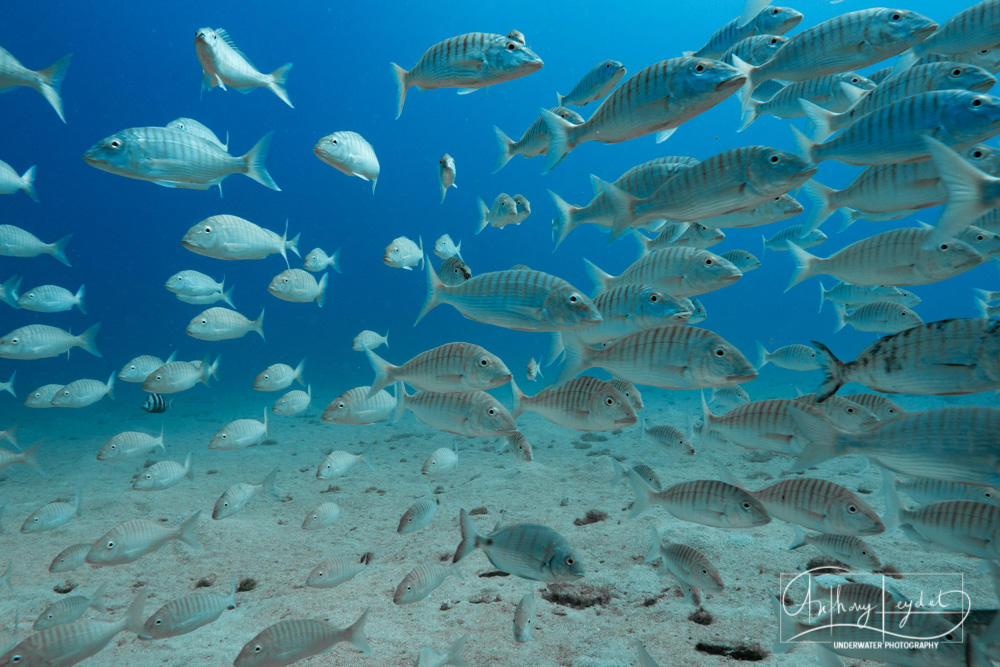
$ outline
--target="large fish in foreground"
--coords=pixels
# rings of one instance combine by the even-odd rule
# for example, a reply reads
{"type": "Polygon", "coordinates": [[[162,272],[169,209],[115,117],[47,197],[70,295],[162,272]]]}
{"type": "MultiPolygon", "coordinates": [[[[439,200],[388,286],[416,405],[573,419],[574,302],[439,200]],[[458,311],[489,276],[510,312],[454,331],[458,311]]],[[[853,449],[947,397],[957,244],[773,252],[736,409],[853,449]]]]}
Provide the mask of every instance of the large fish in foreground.
{"type": "Polygon", "coordinates": [[[64,352],[68,355],[72,347],[79,347],[98,357],[103,356],[96,346],[95,339],[101,325],[97,323],[79,335],[74,335],[67,331],[47,325],[33,324],[18,328],[0,338],[0,358],[30,360],[59,356],[64,352]]]}
{"type": "Polygon", "coordinates": [[[273,190],[280,191],[264,164],[273,133],[268,133],[245,155],[235,158],[211,142],[181,129],[158,127],[137,127],[123,130],[102,140],[86,151],[83,158],[88,164],[98,169],[130,178],[149,181],[165,187],[206,190],[218,185],[221,194],[221,183],[228,175],[236,173],[243,174],[273,190]]]}
{"type": "Polygon", "coordinates": [[[442,88],[459,88],[459,94],[469,93],[484,87],[523,77],[541,68],[543,61],[521,41],[497,34],[474,32],[455,36],[432,46],[423,54],[415,66],[408,71],[395,63],[391,64],[397,87],[397,119],[401,114],[407,91],[411,87],[423,90],[442,88]]]}
{"type": "Polygon", "coordinates": [[[33,88],[43,95],[65,124],[62,100],[60,94],[60,87],[73,54],[68,54],[46,69],[38,71],[33,71],[26,68],[9,52],[0,47],[0,92],[6,92],[14,87],[21,86],[33,88]]]}

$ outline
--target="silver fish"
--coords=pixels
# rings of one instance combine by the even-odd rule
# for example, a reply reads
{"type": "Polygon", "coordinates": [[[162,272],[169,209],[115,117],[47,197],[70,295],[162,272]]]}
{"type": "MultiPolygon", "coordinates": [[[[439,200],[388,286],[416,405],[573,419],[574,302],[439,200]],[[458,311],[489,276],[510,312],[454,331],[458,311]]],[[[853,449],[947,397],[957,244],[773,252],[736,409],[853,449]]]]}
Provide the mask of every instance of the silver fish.
{"type": "Polygon", "coordinates": [[[440,392],[465,392],[490,389],[500,386],[512,380],[512,373],[500,358],[478,345],[460,342],[441,345],[418,355],[398,366],[390,364],[366,347],[365,352],[375,373],[375,378],[369,392],[369,397],[385,387],[398,381],[404,381],[412,386],[425,391],[440,392]]]}
{"type": "Polygon", "coordinates": [[[367,565],[364,560],[339,558],[325,560],[316,566],[311,572],[307,579],[306,585],[315,588],[332,588],[351,579],[365,569],[367,565]]]}
{"type": "Polygon", "coordinates": [[[456,574],[459,578],[463,578],[457,566],[446,567],[437,563],[429,563],[418,566],[408,573],[396,588],[393,600],[396,605],[415,603],[425,599],[452,574],[456,574]]]}
{"type": "Polygon", "coordinates": [[[58,261],[67,266],[71,266],[65,254],[65,249],[73,234],[67,235],[52,243],[45,243],[31,233],[21,228],[11,225],[0,225],[0,256],[29,258],[44,254],[50,255],[58,261]]]}
{"type": "Polygon", "coordinates": [[[317,468],[316,479],[329,479],[339,477],[346,474],[359,462],[364,462],[371,470],[375,470],[369,458],[371,444],[369,444],[361,454],[355,455],[345,451],[341,450],[334,451],[327,455],[317,468]]]}
{"type": "Polygon", "coordinates": [[[258,71],[249,60],[236,46],[232,39],[224,29],[200,28],[196,34],[194,45],[197,57],[203,69],[202,90],[220,87],[224,90],[228,86],[247,94],[255,87],[262,87],[270,90],[290,107],[293,107],[284,88],[285,80],[293,64],[288,63],[269,74],[264,74],[258,71]]]}
{"type": "Polygon", "coordinates": [[[763,115],[770,115],[782,119],[805,117],[806,112],[799,100],[805,100],[817,104],[830,111],[842,112],[849,108],[855,99],[850,96],[855,92],[844,87],[849,86],[864,91],[870,91],[876,87],[875,82],[855,72],[836,72],[785,85],[766,99],[759,100],[751,97],[747,102],[738,131],[742,131],[763,115]]]}
{"type": "Polygon", "coordinates": [[[439,160],[439,165],[438,172],[441,189],[441,203],[443,203],[449,187],[459,187],[455,184],[456,172],[455,159],[446,152],[439,160]]]}
{"type": "Polygon", "coordinates": [[[116,373],[112,372],[106,383],[91,379],[82,379],[71,382],[60,389],[53,395],[52,405],[56,407],[73,408],[83,408],[100,401],[105,395],[113,399],[113,388],[115,381],[116,373]]]}
{"type": "Polygon", "coordinates": [[[396,399],[387,392],[383,390],[368,398],[369,387],[365,386],[352,389],[342,394],[327,406],[321,418],[323,422],[339,424],[350,424],[361,425],[374,423],[387,418],[393,413],[396,405],[396,399]]]}
{"type": "Polygon", "coordinates": [[[639,419],[628,398],[610,383],[596,378],[585,376],[571,379],[565,383],[546,388],[533,396],[523,394],[512,379],[511,383],[514,405],[512,414],[515,419],[525,412],[535,412],[550,422],[581,431],[608,431],[634,425],[639,419]]]}
{"type": "MultiPolygon", "coordinates": [[[[495,173],[504,167],[514,155],[520,155],[529,158],[547,153],[551,139],[546,120],[540,115],[525,131],[517,141],[513,140],[495,125],[494,130],[498,152],[493,171],[495,173]]],[[[584,119],[576,112],[567,108],[560,106],[548,110],[575,125],[584,124],[584,119]]]]}
{"type": "Polygon", "coordinates": [[[318,505],[307,514],[302,524],[302,529],[309,531],[320,530],[329,526],[336,522],[340,514],[340,508],[335,502],[326,502],[318,505]]]}
{"type": "Polygon", "coordinates": [[[37,202],[38,198],[34,187],[35,173],[36,166],[33,166],[26,170],[23,175],[19,175],[9,164],[0,160],[0,194],[13,194],[19,191],[23,191],[33,200],[37,202]]]}
{"type": "Polygon", "coordinates": [[[151,552],[155,551],[171,540],[180,540],[197,550],[201,549],[194,534],[202,513],[198,511],[176,529],[168,529],[158,522],[145,519],[136,519],[121,524],[94,542],[85,558],[87,563],[102,566],[113,566],[132,562],[151,552]]]}
{"type": "Polygon", "coordinates": [[[874,302],[880,300],[890,300],[906,306],[913,307],[919,304],[921,300],[913,294],[897,287],[876,285],[872,286],[859,286],[844,282],[838,282],[834,287],[828,290],[820,283],[821,298],[819,311],[821,312],[826,301],[848,305],[874,302]]]}
{"type": "Polygon", "coordinates": [[[436,240],[434,247],[434,254],[440,258],[445,260],[451,257],[457,257],[461,260],[461,241],[456,245],[448,234],[444,234],[436,240]]]}
{"type": "Polygon", "coordinates": [[[217,356],[214,362],[210,363],[208,355],[201,361],[168,361],[145,377],[142,386],[144,391],[162,394],[177,393],[191,388],[199,382],[209,386],[209,379],[213,377],[218,378],[217,372],[221,357],[217,356]]]}
{"type": "Polygon", "coordinates": [[[328,255],[320,248],[315,248],[308,253],[304,259],[303,267],[307,270],[313,272],[319,272],[332,267],[337,273],[342,273],[339,263],[340,248],[338,248],[332,255],[328,255]]]}
{"type": "Polygon", "coordinates": [[[537,377],[544,377],[541,373],[541,368],[537,361],[532,356],[527,364],[526,369],[526,376],[529,381],[536,381],[537,377]]]}
{"type": "Polygon", "coordinates": [[[288,388],[295,380],[305,387],[303,373],[305,358],[294,368],[286,364],[272,364],[256,376],[253,387],[256,391],[277,391],[288,388]]]}
{"type": "Polygon", "coordinates": [[[53,530],[64,525],[80,514],[81,498],[81,492],[78,490],[72,503],[60,501],[50,503],[33,512],[24,522],[20,530],[23,533],[35,533],[53,530]]]}
{"type": "Polygon", "coordinates": [[[478,206],[480,217],[475,233],[479,234],[488,226],[496,227],[501,229],[510,224],[516,224],[517,216],[517,204],[513,198],[505,193],[499,193],[489,208],[481,198],[478,199],[478,206]]]}
{"type": "Polygon", "coordinates": [[[648,427],[643,416],[642,419],[642,440],[652,439],[655,442],[668,448],[670,451],[681,455],[690,456],[694,455],[694,450],[692,446],[690,436],[680,429],[676,427],[668,425],[664,425],[648,427]]]}
{"type": "Polygon", "coordinates": [[[21,452],[12,452],[4,449],[0,449],[0,472],[14,465],[25,465],[34,469],[42,475],[42,471],[38,464],[37,455],[41,445],[41,441],[35,443],[27,449],[21,452]]]}
{"type": "Polygon", "coordinates": [[[233,451],[259,444],[268,438],[268,422],[267,413],[265,409],[263,422],[252,419],[238,419],[231,422],[218,431],[209,442],[208,448],[221,451],[233,451]]]}
{"type": "Polygon", "coordinates": [[[170,363],[176,360],[176,351],[173,351],[165,363],[161,358],[151,355],[142,355],[135,357],[125,364],[119,372],[117,378],[122,381],[138,383],[144,382],[147,377],[166,363],[170,363]]]}
{"type": "Polygon", "coordinates": [[[144,623],[144,632],[138,638],[143,639],[163,639],[186,634],[215,621],[228,609],[236,609],[236,579],[234,574],[232,579],[231,588],[228,595],[207,591],[201,591],[174,599],[153,613],[144,623]]]}
{"type": "Polygon", "coordinates": [[[324,274],[318,283],[312,274],[300,269],[287,269],[273,278],[268,288],[269,292],[274,296],[285,301],[301,303],[307,303],[315,301],[320,308],[324,305],[328,278],[328,274],[324,274]]]}
{"type": "Polygon", "coordinates": [[[763,251],[770,249],[777,251],[789,251],[789,243],[794,243],[800,248],[809,248],[820,244],[826,241],[828,237],[820,230],[801,225],[794,225],[780,231],[770,238],[763,237],[763,251]]]}
{"type": "Polygon", "coordinates": [[[91,544],[85,543],[79,543],[66,548],[55,557],[49,567],[49,573],[58,573],[71,571],[85,564],[87,554],[91,548],[91,544]]]}
{"type": "Polygon", "coordinates": [[[45,609],[34,622],[32,629],[39,631],[76,621],[91,607],[105,614],[109,613],[103,603],[102,599],[108,584],[104,582],[90,597],[82,596],[73,596],[65,597],[45,609]]]}
{"type": "Polygon", "coordinates": [[[458,458],[457,443],[453,443],[452,449],[442,447],[435,450],[423,463],[421,473],[423,475],[433,475],[451,472],[457,469],[458,463],[458,458]]]}
{"type": "Polygon", "coordinates": [[[433,520],[438,503],[432,496],[431,498],[425,498],[414,503],[406,510],[400,519],[397,529],[397,534],[407,534],[421,530],[428,525],[433,520]]]}
{"type": "Polygon", "coordinates": [[[345,641],[366,654],[370,655],[372,650],[364,633],[364,626],[368,618],[368,609],[348,628],[336,628],[323,620],[305,619],[285,619],[267,628],[252,639],[245,645],[233,663],[234,667],[280,667],[330,650],[338,643],[345,641]]]}
{"type": "Polygon", "coordinates": [[[224,278],[219,283],[206,274],[192,270],[186,270],[176,273],[168,278],[165,284],[166,289],[178,295],[195,296],[207,296],[224,290],[224,278]]]}
{"type": "Polygon", "coordinates": [[[581,78],[567,95],[557,94],[558,106],[572,105],[582,107],[589,103],[605,97],[625,77],[626,69],[621,62],[614,60],[605,60],[595,66],[581,78]]]}
{"type": "Polygon", "coordinates": [[[450,286],[454,286],[467,280],[472,277],[472,272],[462,259],[455,257],[451,257],[443,261],[438,271],[438,277],[444,285],[450,286]]]}
{"type": "MultiPolygon", "coordinates": [[[[766,6],[757,12],[735,18],[720,27],[699,50],[688,54],[696,57],[719,58],[730,46],[754,35],[782,35],[793,29],[801,22],[803,15],[791,8],[774,6],[766,6]]],[[[746,7],[750,8],[751,4],[747,3],[746,7]]]]}
{"type": "Polygon", "coordinates": [[[792,524],[796,534],[788,550],[795,550],[807,545],[813,546],[825,554],[855,568],[874,570],[882,567],[874,549],[864,541],[856,536],[824,533],[816,534],[806,534],[800,526],[792,524]]]}
{"type": "Polygon", "coordinates": [[[405,236],[395,238],[386,248],[383,257],[383,261],[387,266],[409,270],[419,264],[424,269],[425,256],[423,250],[422,237],[418,237],[419,245],[405,236]]]}
{"type": "Polygon", "coordinates": [[[186,233],[182,240],[184,247],[197,254],[218,259],[236,260],[263,259],[271,254],[280,253],[288,264],[287,249],[299,256],[298,243],[300,234],[287,241],[287,219],[284,233],[280,236],[249,221],[234,215],[214,215],[192,226],[186,233]]]}
{"type": "Polygon", "coordinates": [[[287,416],[293,416],[301,414],[307,410],[310,406],[312,397],[311,390],[311,385],[308,385],[307,391],[295,390],[288,392],[276,400],[271,409],[272,413],[287,416]]]}
{"type": "Polygon", "coordinates": [[[981,503],[1000,505],[1000,489],[929,478],[914,478],[908,481],[902,481],[893,477],[892,482],[897,490],[901,489],[916,502],[921,505],[925,505],[948,500],[960,500],[981,503]]]}
{"type": "Polygon", "coordinates": [[[867,409],[877,418],[881,420],[885,420],[906,413],[904,409],[893,401],[877,394],[869,393],[847,395],[843,397],[867,409]]]}
{"type": "Polygon", "coordinates": [[[194,119],[181,117],[170,122],[165,127],[181,130],[208,141],[223,150],[228,152],[228,143],[229,139],[227,131],[226,144],[222,143],[218,138],[218,136],[207,127],[194,119]]]}
{"type": "Polygon", "coordinates": [[[696,607],[701,607],[701,590],[718,591],[724,590],[724,582],[718,570],[702,552],[688,545],[669,542],[664,542],[656,528],[650,527],[651,548],[646,557],[646,562],[660,560],[665,569],[660,575],[670,573],[676,579],[686,599],[696,607]]]}
{"type": "Polygon", "coordinates": [[[275,484],[278,468],[273,468],[260,484],[252,484],[241,482],[232,486],[224,492],[216,502],[213,509],[212,518],[218,520],[230,517],[238,513],[252,500],[258,495],[265,495],[279,501],[282,497],[275,484]]]}
{"type": "Polygon", "coordinates": [[[461,393],[418,392],[413,395],[407,394],[400,383],[398,390],[395,410],[396,420],[406,410],[412,411],[419,421],[444,431],[468,437],[494,437],[510,435],[518,430],[512,416],[503,405],[488,393],[480,391],[461,393]]]}
{"type": "Polygon", "coordinates": [[[734,265],[706,249],[683,247],[671,247],[651,252],[639,258],[616,277],[605,272],[588,260],[584,259],[586,269],[595,286],[595,297],[622,285],[646,285],[674,297],[688,297],[706,293],[725,287],[739,280],[742,275],[734,265]]]}
{"type": "Polygon", "coordinates": [[[524,595],[516,607],[513,622],[513,632],[515,641],[523,642],[532,640],[531,631],[531,626],[536,609],[536,601],[533,592],[524,595]]]}
{"type": "Polygon", "coordinates": [[[533,460],[533,448],[530,442],[520,432],[516,432],[509,435],[501,446],[502,447],[510,450],[516,461],[529,462],[533,460]]]}
{"type": "Polygon", "coordinates": [[[385,335],[379,335],[376,331],[364,330],[355,337],[352,343],[352,349],[363,352],[366,348],[371,349],[375,349],[384,344],[388,349],[388,329],[385,335]]]}
{"type": "Polygon", "coordinates": [[[372,192],[374,193],[380,171],[380,166],[373,147],[359,133],[348,131],[338,131],[323,137],[318,141],[313,150],[319,159],[345,174],[356,176],[364,180],[372,182],[372,192]]]}
{"type": "Polygon", "coordinates": [[[155,491],[165,489],[175,485],[185,478],[194,480],[194,472],[192,464],[192,454],[189,452],[183,465],[174,461],[161,461],[154,464],[138,475],[133,485],[133,490],[155,491]]]}
{"type": "Polygon", "coordinates": [[[49,103],[65,124],[65,120],[60,89],[73,54],[66,55],[47,68],[37,71],[33,71],[26,68],[9,52],[0,47],[0,90],[6,91],[18,86],[28,87],[37,90],[49,103]]]}
{"type": "Polygon", "coordinates": [[[74,347],[79,347],[98,357],[103,356],[96,346],[95,339],[100,327],[99,323],[92,326],[83,333],[75,336],[67,331],[46,325],[28,325],[14,330],[0,338],[0,358],[17,359],[38,359],[57,356],[63,353],[68,353],[74,347]]]}
{"type": "Polygon", "coordinates": [[[202,340],[216,341],[240,338],[251,332],[257,333],[264,340],[263,326],[264,308],[256,320],[251,321],[237,311],[220,307],[214,307],[204,311],[193,318],[186,329],[186,333],[195,338],[202,340]]]}
{"type": "Polygon", "coordinates": [[[750,398],[748,393],[739,385],[733,385],[725,387],[713,388],[710,397],[710,402],[714,403],[717,407],[724,411],[743,405],[750,403],[750,398]]]}
{"type": "Polygon", "coordinates": [[[872,303],[864,304],[848,313],[845,306],[834,304],[834,311],[837,317],[837,321],[834,331],[840,331],[846,324],[857,330],[879,333],[894,333],[923,324],[923,320],[912,310],[891,301],[877,301],[872,303]]]}
{"type": "Polygon", "coordinates": [[[660,505],[677,518],[695,523],[722,528],[742,528],[768,524],[771,519],[763,505],[749,493],[743,489],[721,481],[703,480],[681,483],[658,492],[633,469],[628,472],[628,480],[637,496],[629,515],[634,518],[646,511],[653,504],[660,505]]]}

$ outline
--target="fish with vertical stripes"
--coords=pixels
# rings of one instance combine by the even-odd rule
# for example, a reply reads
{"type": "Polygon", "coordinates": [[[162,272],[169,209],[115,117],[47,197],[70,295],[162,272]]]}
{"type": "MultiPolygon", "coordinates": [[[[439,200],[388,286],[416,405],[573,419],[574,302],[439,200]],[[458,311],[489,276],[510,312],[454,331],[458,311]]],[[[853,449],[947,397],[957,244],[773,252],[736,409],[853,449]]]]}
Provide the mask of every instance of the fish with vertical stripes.
{"type": "Polygon", "coordinates": [[[376,376],[368,395],[370,397],[383,388],[397,381],[403,381],[421,390],[436,392],[463,392],[492,389],[507,383],[512,377],[512,373],[500,358],[478,345],[461,342],[456,342],[439,346],[420,354],[401,365],[392,365],[367,348],[365,350],[376,376]]]}
{"type": "Polygon", "coordinates": [[[234,667],[281,667],[330,650],[337,644],[345,641],[369,656],[373,652],[364,633],[369,611],[367,610],[348,628],[337,628],[323,620],[294,618],[282,620],[267,628],[249,641],[243,648],[233,663],[234,667]]]}
{"type": "Polygon", "coordinates": [[[740,16],[731,20],[718,29],[699,50],[686,55],[707,58],[718,58],[732,46],[755,35],[782,35],[793,29],[802,21],[803,15],[794,9],[776,6],[770,6],[762,9],[754,15],[747,17],[740,16]]]}
{"type": "Polygon", "coordinates": [[[517,427],[509,411],[493,396],[483,391],[460,393],[444,393],[420,391],[412,395],[406,393],[400,383],[396,400],[395,417],[397,421],[405,410],[410,410],[423,423],[447,432],[468,437],[495,437],[511,435],[517,432],[517,427]]]}
{"type": "Polygon", "coordinates": [[[559,107],[570,105],[581,107],[589,103],[604,97],[625,77],[626,69],[620,61],[614,60],[606,60],[599,63],[586,73],[575,85],[567,95],[556,94],[559,107]]]}
{"type": "Polygon", "coordinates": [[[748,492],[741,488],[721,481],[701,480],[680,483],[657,492],[634,470],[628,472],[628,480],[637,497],[629,514],[630,518],[638,517],[653,505],[659,505],[677,518],[694,523],[721,528],[745,528],[764,525],[770,522],[771,518],[762,504],[748,492]]]}
{"type": "Polygon", "coordinates": [[[799,100],[805,100],[819,105],[830,112],[844,112],[854,103],[852,87],[862,91],[871,91],[877,86],[872,80],[854,72],[837,72],[786,85],[766,99],[759,100],[751,97],[747,100],[741,121],[737,131],[741,132],[763,115],[770,115],[780,119],[806,117],[806,112],[799,100]]]}
{"type": "Polygon", "coordinates": [[[515,419],[525,412],[535,412],[552,423],[582,431],[608,431],[634,425],[639,419],[628,398],[608,382],[596,378],[584,376],[544,389],[533,396],[523,394],[512,379],[511,383],[514,405],[512,415],[515,419]]]}

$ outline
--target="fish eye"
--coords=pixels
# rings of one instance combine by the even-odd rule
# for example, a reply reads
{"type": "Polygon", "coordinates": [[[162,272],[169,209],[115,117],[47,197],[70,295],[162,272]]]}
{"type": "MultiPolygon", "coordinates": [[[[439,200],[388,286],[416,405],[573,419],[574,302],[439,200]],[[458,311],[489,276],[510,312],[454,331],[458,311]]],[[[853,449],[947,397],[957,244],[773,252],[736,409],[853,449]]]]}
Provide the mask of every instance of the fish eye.
{"type": "Polygon", "coordinates": [[[204,319],[201,320],[201,324],[206,325],[207,323],[207,319],[202,318],[204,319]]]}
{"type": "MultiPolygon", "coordinates": [[[[846,407],[845,410],[847,413],[848,414],[854,414],[855,410],[853,407],[846,407]]],[[[903,314],[905,315],[905,311],[903,314]]]]}
{"type": "Polygon", "coordinates": [[[985,491],[983,495],[984,498],[991,499],[993,496],[992,492],[988,491],[985,491]]]}
{"type": "Polygon", "coordinates": [[[515,50],[517,45],[513,42],[508,42],[507,49],[511,51],[515,50]]]}
{"type": "Polygon", "coordinates": [[[110,142],[110,146],[115,149],[119,148],[121,146],[121,142],[119,140],[115,139],[110,142]]]}
{"type": "Polygon", "coordinates": [[[212,232],[212,228],[211,226],[207,226],[203,229],[204,233],[208,234],[212,232]]]}
{"type": "Polygon", "coordinates": [[[983,157],[984,153],[981,149],[976,149],[970,156],[976,159],[979,159],[983,157]]]}
{"type": "Polygon", "coordinates": [[[16,337],[13,337],[10,342],[13,344],[17,344],[19,341],[20,340],[16,337]]]}
{"type": "Polygon", "coordinates": [[[17,663],[21,662],[23,656],[19,655],[13,655],[15,656],[11,656],[11,662],[13,663],[17,663]]]}
{"type": "Polygon", "coordinates": [[[36,516],[33,520],[34,523],[38,523],[39,522],[39,518],[37,517],[36,516]]]}
{"type": "Polygon", "coordinates": [[[571,294],[569,297],[569,302],[572,303],[577,303],[579,300],[579,296],[576,294],[571,294]]]}
{"type": "MultiPolygon", "coordinates": [[[[976,241],[984,241],[986,237],[982,234],[977,234],[976,237],[976,241]]],[[[905,310],[904,313],[905,315],[905,310]]]]}
{"type": "Polygon", "coordinates": [[[605,401],[606,405],[611,406],[614,404],[614,399],[610,397],[606,397],[605,401]]]}
{"type": "Polygon", "coordinates": [[[407,587],[407,591],[411,591],[412,590],[412,586],[408,585],[407,587]]]}
{"type": "Polygon", "coordinates": [[[495,408],[491,408],[488,410],[488,414],[492,416],[496,415],[497,414],[497,410],[495,408]]]}
{"type": "Polygon", "coordinates": [[[976,97],[970,101],[970,106],[974,108],[976,108],[982,106],[983,102],[982,98],[976,97]]]}
{"type": "Polygon", "coordinates": [[[891,408],[890,408],[887,410],[888,414],[892,415],[896,413],[895,409],[891,408]]]}
{"type": "Polygon", "coordinates": [[[702,573],[707,575],[708,574],[708,570],[705,568],[703,568],[702,571],[702,573]]]}
{"type": "Polygon", "coordinates": [[[896,22],[901,20],[903,15],[899,12],[894,12],[890,17],[890,21],[896,22]]]}
{"type": "Polygon", "coordinates": [[[866,550],[862,550],[861,553],[861,555],[867,555],[867,551],[866,550]]]}
{"type": "Polygon", "coordinates": [[[769,40],[769,44],[773,45],[774,44],[778,43],[779,41],[777,37],[773,37],[769,40]]]}
{"type": "Polygon", "coordinates": [[[989,53],[991,51],[988,49],[983,49],[978,52],[981,55],[985,55],[989,53]]]}
{"type": "Polygon", "coordinates": [[[859,82],[860,81],[859,77],[852,77],[850,81],[850,83],[854,84],[859,82]]]}
{"type": "Polygon", "coordinates": [[[721,347],[714,349],[713,353],[716,357],[721,358],[726,356],[726,350],[721,347]]]}
{"type": "Polygon", "coordinates": [[[939,250],[944,251],[948,251],[950,247],[950,244],[946,243],[941,243],[939,246],[939,250]]]}
{"type": "Polygon", "coordinates": [[[704,263],[706,267],[708,266],[712,266],[714,262],[713,258],[709,257],[705,259],[704,263]]]}
{"type": "Polygon", "coordinates": [[[963,73],[963,69],[958,67],[956,67],[951,71],[951,75],[954,77],[958,77],[959,76],[963,73]]]}
{"type": "Polygon", "coordinates": [[[945,639],[949,641],[951,641],[954,639],[954,635],[953,633],[949,633],[945,635],[945,639]]]}
{"type": "Polygon", "coordinates": [[[110,447],[111,450],[115,450],[116,449],[116,445],[112,444],[110,447]]]}
{"type": "Polygon", "coordinates": [[[742,507],[745,509],[749,509],[751,508],[751,504],[747,501],[745,501],[742,503],[742,507]]]}
{"type": "Polygon", "coordinates": [[[156,381],[160,381],[163,379],[162,375],[157,375],[155,379],[156,381]]]}
{"type": "Polygon", "coordinates": [[[777,8],[773,8],[771,12],[771,15],[778,15],[780,11],[780,9],[776,7],[777,8]]]}
{"type": "Polygon", "coordinates": [[[256,645],[254,648],[254,652],[257,653],[261,652],[262,651],[262,647],[260,645],[256,645]]]}
{"type": "Polygon", "coordinates": [[[649,298],[650,302],[653,303],[657,303],[659,302],[661,297],[658,293],[652,293],[649,298]]]}
{"type": "Polygon", "coordinates": [[[480,365],[484,367],[488,366],[490,362],[488,358],[484,357],[480,359],[480,365]]]}
{"type": "Polygon", "coordinates": [[[776,164],[780,163],[781,159],[780,155],[775,154],[771,154],[768,159],[771,164],[776,164]]]}
{"type": "Polygon", "coordinates": [[[110,549],[114,548],[115,544],[115,542],[114,541],[110,541],[106,544],[106,548],[110,549]]]}
{"type": "Polygon", "coordinates": [[[850,513],[856,513],[858,510],[856,506],[854,505],[849,505],[847,508],[850,513]]]}
{"type": "Polygon", "coordinates": [[[338,408],[342,409],[346,407],[344,403],[343,402],[339,402],[338,404],[338,408]]]}
{"type": "Polygon", "coordinates": [[[223,440],[227,438],[227,434],[224,433],[220,436],[223,440]]]}
{"type": "Polygon", "coordinates": [[[130,370],[136,370],[136,366],[134,364],[129,366],[130,370]]]}
{"type": "Polygon", "coordinates": [[[699,73],[704,72],[706,68],[704,64],[703,63],[699,63],[694,68],[695,72],[699,73]]]}

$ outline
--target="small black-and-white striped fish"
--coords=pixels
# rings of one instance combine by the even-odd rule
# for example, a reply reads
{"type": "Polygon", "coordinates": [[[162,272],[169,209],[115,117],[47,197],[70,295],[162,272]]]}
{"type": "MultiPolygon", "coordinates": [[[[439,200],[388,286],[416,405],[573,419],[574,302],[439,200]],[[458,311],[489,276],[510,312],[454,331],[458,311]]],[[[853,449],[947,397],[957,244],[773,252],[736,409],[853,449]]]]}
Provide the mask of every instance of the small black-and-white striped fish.
{"type": "Polygon", "coordinates": [[[152,393],[148,397],[141,407],[144,411],[155,414],[164,412],[167,410],[171,403],[166,400],[159,394],[152,393]]]}

